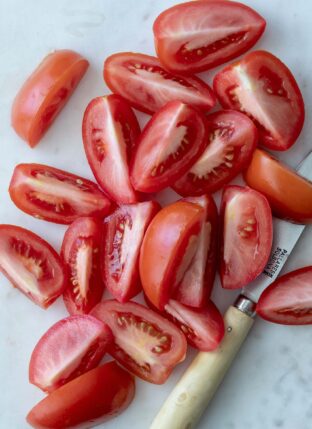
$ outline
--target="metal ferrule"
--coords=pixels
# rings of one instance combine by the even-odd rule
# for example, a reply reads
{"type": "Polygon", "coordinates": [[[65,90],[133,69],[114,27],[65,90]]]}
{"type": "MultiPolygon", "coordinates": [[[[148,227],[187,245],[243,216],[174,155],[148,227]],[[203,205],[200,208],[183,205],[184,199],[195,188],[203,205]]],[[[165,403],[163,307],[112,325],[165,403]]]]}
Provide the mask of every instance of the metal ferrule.
{"type": "Polygon", "coordinates": [[[242,312],[250,317],[254,317],[256,313],[256,303],[255,303],[244,295],[239,295],[233,306],[242,312]]]}

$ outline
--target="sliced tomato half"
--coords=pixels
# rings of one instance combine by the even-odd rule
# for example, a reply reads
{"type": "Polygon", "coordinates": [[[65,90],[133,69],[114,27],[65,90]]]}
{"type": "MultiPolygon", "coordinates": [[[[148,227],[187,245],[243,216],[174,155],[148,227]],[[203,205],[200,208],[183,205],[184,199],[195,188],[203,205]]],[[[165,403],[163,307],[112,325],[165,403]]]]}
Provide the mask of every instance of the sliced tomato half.
{"type": "Polygon", "coordinates": [[[216,100],[213,92],[209,86],[202,80],[194,76],[184,77],[173,74],[164,69],[159,60],[155,57],[150,56],[137,53],[125,52],[114,54],[107,58],[104,64],[104,79],[109,88],[115,93],[120,95],[129,101],[132,106],[146,113],[152,113],[156,112],[168,102],[174,100],[178,100],[184,103],[189,104],[202,110],[207,111],[211,109],[214,105],[216,100]]]}
{"type": "Polygon", "coordinates": [[[43,219],[52,222],[63,224],[69,224],[79,217],[84,216],[91,216],[102,218],[107,215],[111,207],[111,203],[100,190],[96,184],[86,179],[58,169],[44,165],[38,164],[19,164],[15,168],[11,181],[9,189],[10,196],[15,205],[23,211],[39,219],[43,219]]]}
{"type": "Polygon", "coordinates": [[[233,186],[227,186],[223,192],[221,208],[221,215],[223,222],[223,233],[222,240],[220,273],[222,286],[227,289],[235,289],[243,287],[256,278],[263,270],[269,258],[272,245],[273,232],[272,229],[272,216],[270,207],[267,200],[262,194],[247,187],[233,186]]]}
{"type": "Polygon", "coordinates": [[[104,226],[103,242],[101,260],[102,258],[102,278],[107,288],[118,301],[123,302],[127,301],[136,295],[142,290],[139,277],[139,256],[141,246],[145,232],[149,224],[160,208],[157,202],[150,201],[136,204],[120,206],[115,212],[105,219],[104,226]]]}

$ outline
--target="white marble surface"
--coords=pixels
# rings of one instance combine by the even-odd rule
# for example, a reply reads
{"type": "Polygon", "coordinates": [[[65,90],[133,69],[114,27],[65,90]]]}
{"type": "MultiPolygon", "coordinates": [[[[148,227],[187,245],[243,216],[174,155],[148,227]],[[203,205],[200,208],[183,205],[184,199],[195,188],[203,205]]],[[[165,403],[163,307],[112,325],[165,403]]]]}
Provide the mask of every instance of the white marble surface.
{"type": "MultiPolygon", "coordinates": [[[[20,162],[38,162],[50,164],[92,178],[83,153],[80,131],[81,119],[85,106],[92,97],[107,93],[102,77],[102,64],[105,57],[114,52],[128,50],[153,53],[153,39],[151,29],[154,18],[166,7],[175,4],[176,0],[39,0],[0,0],[0,149],[0,223],[10,223],[22,225],[40,234],[59,249],[65,228],[33,219],[17,210],[10,201],[7,190],[13,167],[20,162]],[[48,52],[58,48],[72,48],[85,55],[90,61],[90,68],[87,75],[64,110],[39,146],[31,151],[14,133],[10,127],[10,109],[13,97],[25,78],[48,52]]],[[[200,429],[310,429],[312,425],[312,327],[278,327],[257,319],[251,334],[199,426],[200,429]]],[[[28,427],[24,418],[29,409],[45,395],[27,381],[28,361],[32,350],[38,339],[50,325],[67,314],[60,300],[47,311],[41,310],[10,286],[5,278],[0,276],[0,427],[7,429],[23,429],[28,427]]],[[[312,148],[311,136],[312,126],[310,114],[312,107],[311,67],[312,61],[312,28],[311,24],[312,2],[305,0],[288,1],[282,0],[249,0],[244,2],[254,7],[267,19],[268,29],[256,47],[270,50],[286,62],[293,71],[303,91],[307,110],[306,125],[296,146],[281,157],[293,166],[312,148]]],[[[108,429],[147,429],[152,419],[188,362],[178,368],[164,386],[154,386],[138,381],[136,398],[130,408],[117,419],[102,426],[108,429]]],[[[311,241],[312,229],[308,227],[284,271],[312,263],[311,241]]],[[[224,310],[233,299],[233,294],[223,291],[217,283],[214,294],[218,306],[224,310]]],[[[170,197],[166,193],[160,197],[163,201],[170,197]]],[[[207,73],[204,78],[210,81],[212,73],[207,73]]]]}

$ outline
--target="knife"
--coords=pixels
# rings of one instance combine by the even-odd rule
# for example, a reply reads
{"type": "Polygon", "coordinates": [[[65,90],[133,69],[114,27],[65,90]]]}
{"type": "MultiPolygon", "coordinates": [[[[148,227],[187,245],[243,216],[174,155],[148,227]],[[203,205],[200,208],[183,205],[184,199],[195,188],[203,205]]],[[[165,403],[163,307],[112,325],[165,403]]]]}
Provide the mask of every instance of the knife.
{"type": "MultiPolygon", "coordinates": [[[[268,262],[262,274],[244,288],[234,304],[229,307],[224,316],[225,330],[225,336],[217,349],[211,352],[199,352],[179,381],[167,399],[151,424],[150,429],[194,429],[221,382],[249,332],[254,322],[256,304],[261,294],[278,276],[287,259],[304,230],[305,225],[293,224],[284,220],[273,218],[273,225],[274,234],[271,254],[268,262]]],[[[297,167],[297,172],[302,176],[310,180],[312,179],[312,151],[297,167]]]]}

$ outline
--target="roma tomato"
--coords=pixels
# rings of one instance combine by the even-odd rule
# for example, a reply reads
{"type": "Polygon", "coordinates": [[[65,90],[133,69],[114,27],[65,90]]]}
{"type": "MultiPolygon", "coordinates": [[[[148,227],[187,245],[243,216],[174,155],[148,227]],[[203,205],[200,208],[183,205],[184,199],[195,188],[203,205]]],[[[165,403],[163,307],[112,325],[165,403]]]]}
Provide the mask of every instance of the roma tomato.
{"type": "Polygon", "coordinates": [[[146,229],[154,216],[159,211],[160,207],[157,202],[150,201],[136,204],[120,206],[115,212],[105,219],[101,260],[102,260],[102,278],[107,288],[119,302],[126,302],[142,290],[139,277],[139,255],[141,246],[146,229]]]}
{"type": "Polygon", "coordinates": [[[101,279],[100,262],[100,250],[102,242],[102,222],[96,218],[88,217],[82,217],[75,220],[68,228],[64,236],[61,252],[62,258],[67,268],[69,279],[68,285],[64,292],[63,297],[67,309],[70,314],[84,314],[89,312],[101,299],[103,294],[104,286],[101,279]]]}
{"type": "Polygon", "coordinates": [[[197,250],[199,237],[205,215],[204,209],[197,204],[184,201],[178,201],[162,209],[154,218],[149,226],[145,235],[141,249],[140,258],[140,275],[143,289],[148,298],[154,306],[161,310],[169,300],[175,289],[179,285],[197,250]]]}
{"type": "Polygon", "coordinates": [[[209,142],[205,150],[199,158],[192,166],[186,174],[173,185],[173,189],[182,196],[197,195],[201,195],[204,193],[213,193],[220,189],[244,169],[246,168],[250,161],[258,139],[258,134],[257,129],[251,120],[245,115],[239,112],[228,110],[223,110],[207,116],[208,140],[209,142]]]}
{"type": "Polygon", "coordinates": [[[199,236],[198,245],[195,254],[180,283],[177,287],[174,293],[174,299],[183,304],[194,307],[205,307],[212,290],[215,276],[217,259],[218,223],[218,215],[216,206],[213,198],[209,195],[203,195],[200,197],[189,197],[184,200],[196,204],[203,208],[205,213],[199,236]]]}
{"type": "Polygon", "coordinates": [[[245,180],[250,187],[256,189],[267,197],[273,212],[277,216],[293,222],[307,224],[312,223],[312,183],[296,173],[296,172],[274,158],[266,152],[257,149],[254,153],[253,157],[249,166],[245,173],[245,180]]]}
{"type": "Polygon", "coordinates": [[[291,147],[295,142],[301,131],[304,121],[304,102],[299,88],[294,77],[288,68],[276,57],[267,51],[255,51],[248,54],[240,60],[226,67],[214,77],[214,89],[223,107],[242,111],[254,120],[258,128],[260,143],[269,149],[283,151],[291,147]]]}
{"type": "Polygon", "coordinates": [[[35,347],[32,353],[29,366],[29,381],[40,388],[45,391],[50,392],[95,367],[99,364],[106,351],[108,345],[113,339],[111,331],[105,324],[93,317],[88,315],[74,315],[61,320],[52,326],[41,338],[35,347]]]}
{"type": "Polygon", "coordinates": [[[11,119],[12,125],[17,134],[32,147],[38,143],[63,107],[69,98],[85,73],[89,65],[88,61],[76,52],[69,50],[58,50],[48,55],[28,78],[16,96],[12,106],[11,119]]]}
{"type": "Polygon", "coordinates": [[[221,253],[220,273],[222,286],[227,289],[235,289],[243,287],[256,278],[263,270],[269,258],[272,244],[272,219],[271,210],[267,200],[262,194],[247,187],[233,186],[227,186],[223,193],[221,207],[221,214],[223,222],[223,231],[221,253]]]}
{"type": "Polygon", "coordinates": [[[118,415],[128,407],[134,398],[135,390],[134,378],[114,362],[109,362],[82,375],[56,390],[43,399],[31,410],[27,416],[27,422],[33,427],[37,429],[67,429],[72,428],[87,429],[106,421],[118,415]]]}
{"type": "Polygon", "coordinates": [[[129,101],[132,106],[146,113],[152,113],[156,112],[168,102],[174,100],[178,100],[184,103],[189,104],[202,110],[207,111],[211,109],[214,105],[216,100],[213,91],[205,82],[194,76],[182,77],[171,73],[165,70],[157,58],[150,56],[136,53],[127,52],[115,54],[107,58],[104,64],[104,79],[109,88],[115,93],[119,94],[129,101]]]}
{"type": "Polygon", "coordinates": [[[312,266],[307,266],[288,273],[280,277],[267,288],[264,291],[260,297],[256,308],[257,314],[266,320],[275,323],[287,325],[299,325],[312,324],[312,266]]]}
{"type": "Polygon", "coordinates": [[[98,188],[96,184],[86,179],[58,169],[44,165],[38,164],[19,164],[15,168],[10,184],[9,189],[10,196],[15,205],[21,210],[39,219],[43,219],[52,222],[63,224],[69,224],[79,217],[84,216],[92,216],[102,218],[107,215],[111,207],[111,203],[98,188]]]}
{"type": "Polygon", "coordinates": [[[207,133],[205,119],[203,115],[192,107],[185,104],[179,101],[171,101],[158,111],[147,124],[143,131],[136,149],[134,153],[131,169],[131,180],[135,189],[144,192],[157,192],[171,185],[186,172],[202,153],[207,145],[207,133]]]}
{"type": "Polygon", "coordinates": [[[13,286],[17,288],[36,304],[43,308],[47,308],[62,294],[67,282],[67,278],[63,264],[59,256],[51,245],[32,232],[23,228],[12,225],[0,225],[0,271],[9,279],[13,286]]]}
{"type": "Polygon", "coordinates": [[[121,304],[116,301],[107,301],[98,304],[92,312],[93,315],[109,325],[113,333],[115,341],[109,348],[109,352],[113,357],[130,371],[139,377],[149,382],[157,384],[161,384],[165,382],[171,373],[174,367],[185,358],[187,344],[184,336],[180,330],[173,324],[155,312],[139,304],[132,302],[121,304]]]}
{"type": "Polygon", "coordinates": [[[166,68],[177,73],[186,74],[207,70],[228,61],[245,52],[255,44],[265,30],[266,23],[264,19],[252,9],[240,3],[219,0],[215,1],[209,0],[183,3],[167,9],[158,16],[153,27],[156,51],[159,58],[166,68]]]}
{"type": "Polygon", "coordinates": [[[121,97],[117,95],[108,95],[110,96],[97,97],[90,102],[84,114],[82,129],[83,141],[86,154],[89,164],[97,181],[104,191],[114,200],[119,203],[131,204],[137,201],[137,196],[130,182],[129,173],[129,163],[132,152],[135,146],[140,133],[140,128],[136,117],[128,103],[121,97]]]}

